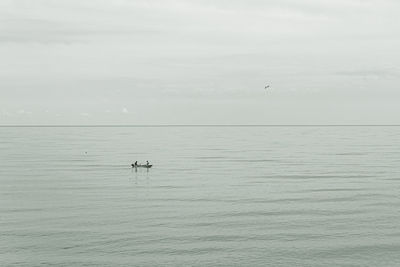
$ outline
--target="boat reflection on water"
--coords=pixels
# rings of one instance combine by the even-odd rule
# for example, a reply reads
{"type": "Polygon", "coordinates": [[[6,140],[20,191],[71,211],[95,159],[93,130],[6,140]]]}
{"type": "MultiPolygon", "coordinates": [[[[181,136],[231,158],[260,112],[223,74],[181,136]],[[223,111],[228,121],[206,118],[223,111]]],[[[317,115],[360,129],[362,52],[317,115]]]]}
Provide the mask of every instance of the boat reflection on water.
{"type": "Polygon", "coordinates": [[[152,164],[148,164],[148,161],[147,164],[137,164],[136,162],[133,164],[131,164],[131,167],[135,169],[135,171],[136,173],[138,168],[143,168],[147,169],[147,171],[153,166],[152,164]]]}

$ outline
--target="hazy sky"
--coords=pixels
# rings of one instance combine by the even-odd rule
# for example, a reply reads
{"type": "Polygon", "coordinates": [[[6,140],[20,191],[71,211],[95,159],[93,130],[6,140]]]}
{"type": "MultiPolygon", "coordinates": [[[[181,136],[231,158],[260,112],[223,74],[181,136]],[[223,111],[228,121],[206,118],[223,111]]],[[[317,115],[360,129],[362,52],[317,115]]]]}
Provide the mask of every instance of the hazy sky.
{"type": "Polygon", "coordinates": [[[144,0],[0,0],[0,124],[273,124],[400,124],[400,1],[392,0],[144,0]],[[265,84],[271,84],[269,93],[264,90],[265,84]]]}

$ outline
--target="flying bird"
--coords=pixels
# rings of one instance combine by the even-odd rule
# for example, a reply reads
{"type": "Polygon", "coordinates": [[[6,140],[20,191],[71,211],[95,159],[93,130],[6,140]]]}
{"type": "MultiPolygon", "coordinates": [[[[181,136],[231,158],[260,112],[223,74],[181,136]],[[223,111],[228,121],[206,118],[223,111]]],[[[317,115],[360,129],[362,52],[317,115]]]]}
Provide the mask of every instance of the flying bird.
{"type": "Polygon", "coordinates": [[[267,89],[271,86],[270,85],[266,85],[264,89],[266,90],[267,89]]]}

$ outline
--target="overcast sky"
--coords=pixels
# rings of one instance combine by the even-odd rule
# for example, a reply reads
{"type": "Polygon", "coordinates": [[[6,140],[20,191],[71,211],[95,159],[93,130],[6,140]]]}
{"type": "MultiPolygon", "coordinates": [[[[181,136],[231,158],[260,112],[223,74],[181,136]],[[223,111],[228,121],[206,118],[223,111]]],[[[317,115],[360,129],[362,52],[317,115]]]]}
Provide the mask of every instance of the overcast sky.
{"type": "Polygon", "coordinates": [[[392,0],[143,0],[0,0],[0,125],[17,124],[400,124],[400,1],[392,0]],[[272,85],[268,91],[263,90],[266,83],[272,85]]]}

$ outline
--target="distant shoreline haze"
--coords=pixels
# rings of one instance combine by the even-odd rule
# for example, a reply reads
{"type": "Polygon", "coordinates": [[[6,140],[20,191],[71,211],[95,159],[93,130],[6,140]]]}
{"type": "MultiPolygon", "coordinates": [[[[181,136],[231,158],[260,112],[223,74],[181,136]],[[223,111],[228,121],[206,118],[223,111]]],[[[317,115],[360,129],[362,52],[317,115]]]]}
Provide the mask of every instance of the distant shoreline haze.
{"type": "Polygon", "coordinates": [[[226,125],[220,124],[222,125],[206,125],[208,124],[200,125],[166,125],[161,124],[157,125],[0,125],[0,127],[59,127],[399,127],[400,124],[352,124],[354,125],[348,124],[300,124],[294,125],[296,124],[266,125],[242,125],[238,124],[226,125]]]}

